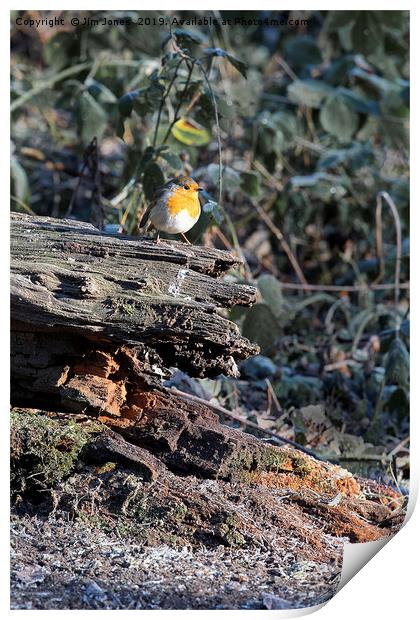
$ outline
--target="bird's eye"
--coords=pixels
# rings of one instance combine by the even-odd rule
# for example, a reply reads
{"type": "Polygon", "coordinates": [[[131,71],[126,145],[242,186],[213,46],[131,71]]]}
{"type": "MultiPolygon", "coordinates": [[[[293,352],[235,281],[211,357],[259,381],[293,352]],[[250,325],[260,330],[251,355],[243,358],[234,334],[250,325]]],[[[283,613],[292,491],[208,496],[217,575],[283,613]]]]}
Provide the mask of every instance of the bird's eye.
{"type": "Polygon", "coordinates": [[[190,186],[188,185],[184,185],[184,189],[187,190],[191,189],[190,188],[190,186]]]}

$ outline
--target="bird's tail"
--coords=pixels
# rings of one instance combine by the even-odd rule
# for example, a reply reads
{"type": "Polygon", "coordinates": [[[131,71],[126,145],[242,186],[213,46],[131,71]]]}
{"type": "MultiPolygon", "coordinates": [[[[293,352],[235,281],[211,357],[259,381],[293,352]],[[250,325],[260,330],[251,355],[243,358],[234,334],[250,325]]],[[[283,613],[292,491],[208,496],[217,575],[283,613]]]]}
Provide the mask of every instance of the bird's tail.
{"type": "Polygon", "coordinates": [[[148,222],[152,206],[153,205],[149,205],[143,214],[139,224],[139,228],[143,228],[147,223],[148,222]]]}

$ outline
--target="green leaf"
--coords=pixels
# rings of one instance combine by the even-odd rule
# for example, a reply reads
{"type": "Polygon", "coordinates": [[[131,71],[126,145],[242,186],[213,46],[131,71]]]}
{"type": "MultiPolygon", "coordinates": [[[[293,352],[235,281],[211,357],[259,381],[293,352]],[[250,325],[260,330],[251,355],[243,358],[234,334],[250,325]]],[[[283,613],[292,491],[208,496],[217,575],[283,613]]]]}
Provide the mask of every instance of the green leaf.
{"type": "Polygon", "coordinates": [[[178,44],[181,48],[184,47],[190,49],[194,47],[194,45],[204,43],[207,38],[198,31],[192,31],[182,28],[178,28],[174,30],[174,35],[178,44]]]}
{"type": "Polygon", "coordinates": [[[96,136],[99,141],[102,137],[108,124],[108,117],[105,111],[102,107],[92,96],[89,92],[84,91],[81,96],[80,100],[79,117],[79,124],[82,141],[87,144],[96,136]]]}
{"type": "Polygon", "coordinates": [[[372,163],[374,158],[372,149],[370,145],[357,142],[351,147],[346,149],[330,149],[322,156],[318,162],[318,168],[332,168],[344,163],[351,166],[352,170],[356,170],[362,167],[372,163]]]}
{"type": "Polygon", "coordinates": [[[161,152],[160,155],[164,160],[168,162],[172,169],[176,170],[180,170],[184,164],[178,155],[174,153],[169,151],[170,152],[161,152]]]}
{"type": "Polygon", "coordinates": [[[166,45],[172,38],[172,33],[170,32],[168,33],[162,37],[161,46],[162,51],[166,45]]]}
{"type": "Polygon", "coordinates": [[[232,55],[228,53],[226,56],[227,60],[231,63],[246,80],[247,77],[247,73],[248,65],[244,62],[238,59],[232,55]]]}
{"type": "Polygon", "coordinates": [[[45,61],[48,66],[55,71],[60,71],[67,66],[71,64],[71,59],[74,58],[74,53],[72,53],[72,48],[74,48],[74,36],[68,32],[58,32],[54,36],[47,40],[42,47],[42,54],[45,61]]]}
{"type": "Polygon", "coordinates": [[[146,167],[143,174],[143,186],[146,198],[149,201],[151,201],[157,189],[165,183],[165,178],[163,173],[160,167],[156,162],[152,161],[146,167]]]}
{"type": "Polygon", "coordinates": [[[141,91],[140,90],[140,95],[143,95],[147,103],[152,109],[160,103],[165,90],[165,86],[161,83],[157,70],[151,74],[149,79],[150,83],[148,87],[141,91]]]}
{"type": "Polygon", "coordinates": [[[164,87],[159,81],[158,74],[154,73],[149,77],[150,85],[124,94],[118,101],[119,112],[123,118],[129,117],[134,109],[140,116],[143,116],[149,112],[156,110],[160,103],[164,91],[164,87]]]}
{"type": "Polygon", "coordinates": [[[288,144],[282,129],[273,127],[268,124],[264,124],[264,120],[258,124],[258,151],[264,155],[269,155],[274,152],[278,156],[287,148],[288,144]]]}
{"type": "Polygon", "coordinates": [[[390,411],[397,414],[400,420],[406,419],[409,414],[409,409],[410,407],[408,397],[409,396],[407,391],[401,388],[397,388],[393,390],[386,402],[386,408],[390,411]]]}
{"type": "Polygon", "coordinates": [[[288,62],[296,69],[301,69],[309,65],[319,65],[322,61],[322,56],[319,48],[313,38],[305,35],[301,36],[297,36],[290,39],[285,46],[285,55],[288,62]]]}
{"type": "Polygon", "coordinates": [[[288,86],[288,95],[291,101],[300,105],[304,105],[311,108],[319,108],[324,99],[329,95],[334,92],[334,89],[329,85],[317,80],[309,79],[303,80],[296,80],[288,86]]]}
{"type": "Polygon", "coordinates": [[[231,54],[220,48],[208,48],[204,50],[205,56],[210,57],[222,57],[227,59],[241,74],[245,78],[247,78],[247,71],[248,67],[246,63],[238,59],[231,54]]]}
{"type": "Polygon", "coordinates": [[[136,154],[137,174],[138,178],[140,178],[147,167],[155,158],[156,154],[156,150],[151,146],[147,146],[141,156],[140,162],[137,165],[138,159],[137,159],[138,155],[136,154]]]}
{"type": "Polygon", "coordinates": [[[410,360],[409,354],[405,345],[400,338],[395,338],[390,346],[385,369],[385,377],[387,385],[393,384],[404,389],[405,391],[409,391],[409,382],[410,360]]]}
{"type": "Polygon", "coordinates": [[[228,53],[220,48],[207,48],[203,50],[204,54],[209,57],[226,57],[228,53]]]}
{"type": "Polygon", "coordinates": [[[96,100],[102,103],[116,103],[117,99],[113,92],[107,87],[103,84],[95,80],[91,79],[86,83],[89,93],[94,96],[96,100]]]}
{"type": "Polygon", "coordinates": [[[123,118],[129,117],[133,110],[133,104],[135,99],[139,96],[140,90],[136,90],[127,93],[120,97],[118,101],[119,112],[123,118]]]}
{"type": "Polygon", "coordinates": [[[124,138],[125,129],[124,122],[123,118],[120,117],[117,119],[116,136],[123,140],[124,138]]]}
{"type": "Polygon", "coordinates": [[[362,54],[366,57],[375,52],[379,49],[383,49],[384,41],[384,34],[381,25],[378,20],[373,11],[360,11],[354,24],[351,31],[351,35],[354,51],[362,54]]]}
{"type": "Polygon", "coordinates": [[[345,54],[331,61],[329,65],[323,73],[323,79],[330,84],[335,86],[340,84],[346,81],[349,71],[354,67],[355,61],[354,56],[345,54]]]}
{"type": "Polygon", "coordinates": [[[171,130],[172,135],[180,142],[189,146],[201,146],[207,144],[210,140],[210,134],[205,128],[198,123],[190,119],[180,118],[173,126],[171,130]]]}
{"type": "Polygon", "coordinates": [[[241,176],[241,187],[242,191],[250,196],[258,196],[261,190],[260,183],[260,176],[258,172],[242,172],[240,176],[241,176]]]}
{"type": "Polygon", "coordinates": [[[380,112],[379,104],[375,101],[370,99],[365,98],[351,90],[343,87],[339,87],[336,92],[354,111],[359,113],[366,114],[373,116],[379,116],[380,112]]]}
{"type": "Polygon", "coordinates": [[[356,66],[349,74],[360,79],[369,84],[374,88],[381,93],[388,93],[394,91],[399,93],[401,89],[401,86],[391,81],[372,73],[370,73],[356,66]]]}
{"type": "Polygon", "coordinates": [[[357,17],[359,11],[350,11],[330,11],[328,15],[327,21],[328,31],[334,31],[340,28],[353,24],[357,17]]]}
{"type": "Polygon", "coordinates": [[[11,191],[12,189],[12,194],[22,202],[28,205],[30,197],[29,184],[26,172],[16,156],[12,155],[10,164],[11,178],[12,184],[11,191]]]}
{"type": "Polygon", "coordinates": [[[330,181],[335,178],[333,175],[328,175],[321,172],[317,172],[309,175],[297,175],[290,178],[290,184],[294,187],[313,187],[321,181],[330,181]]]}
{"type": "Polygon", "coordinates": [[[175,29],[174,34],[177,39],[187,39],[196,43],[201,43],[205,41],[206,37],[198,31],[191,31],[186,29],[180,28],[175,29]]]}
{"type": "Polygon", "coordinates": [[[404,123],[402,119],[395,117],[390,117],[388,116],[380,119],[378,126],[378,132],[384,143],[392,148],[400,150],[402,148],[408,151],[409,141],[409,134],[408,119],[404,123]]]}
{"type": "Polygon", "coordinates": [[[226,100],[219,98],[217,101],[217,106],[219,114],[219,116],[223,117],[227,119],[231,119],[235,117],[236,111],[235,112],[235,107],[231,101],[227,102],[226,100]]]}
{"type": "Polygon", "coordinates": [[[306,187],[311,188],[312,197],[318,198],[324,202],[328,203],[339,200],[346,194],[346,190],[342,183],[342,177],[319,172],[317,172],[310,175],[300,176],[295,176],[290,178],[290,185],[294,188],[306,187]]]}
{"type": "Polygon", "coordinates": [[[301,134],[301,128],[297,118],[295,114],[282,110],[275,113],[271,116],[271,120],[276,132],[279,128],[287,140],[293,140],[295,136],[301,134]]]}
{"type": "Polygon", "coordinates": [[[386,27],[392,29],[399,30],[403,29],[405,24],[408,20],[407,11],[391,10],[383,10],[381,11],[374,11],[377,15],[380,22],[386,27]]]}
{"type": "Polygon", "coordinates": [[[242,328],[243,335],[251,341],[259,345],[262,353],[268,352],[274,346],[275,340],[281,335],[280,326],[271,309],[264,303],[259,303],[250,308],[247,312],[245,318],[242,328]]]}
{"type": "Polygon", "coordinates": [[[280,381],[276,382],[273,386],[276,394],[280,401],[292,404],[292,403],[307,402],[315,402],[320,400],[322,396],[321,390],[322,388],[322,383],[318,378],[299,375],[298,374],[288,375],[285,372],[280,381]]]}
{"type": "Polygon", "coordinates": [[[258,288],[262,296],[264,301],[273,313],[281,326],[286,325],[289,319],[289,314],[290,308],[283,294],[281,283],[273,276],[269,274],[263,274],[258,279],[258,288]]]}
{"type": "MultiPolygon", "coordinates": [[[[241,178],[239,173],[236,170],[229,166],[223,166],[222,173],[223,181],[223,185],[225,188],[229,188],[229,191],[234,192],[240,185],[241,178]]],[[[207,173],[214,185],[218,185],[219,179],[219,165],[215,163],[212,163],[207,166],[207,173]]]]}
{"type": "Polygon", "coordinates": [[[320,119],[322,127],[329,133],[335,137],[341,142],[349,142],[358,127],[359,121],[358,115],[340,98],[336,95],[330,96],[320,111],[320,119]]]}
{"type": "Polygon", "coordinates": [[[221,222],[222,222],[223,216],[220,208],[217,202],[210,200],[202,207],[202,213],[211,215],[215,222],[220,226],[221,222]]]}
{"type": "Polygon", "coordinates": [[[154,148],[154,151],[159,155],[164,152],[169,151],[169,147],[167,144],[163,144],[159,146],[154,148]]]}
{"type": "Polygon", "coordinates": [[[296,441],[302,444],[306,444],[307,440],[306,436],[308,431],[305,422],[302,411],[298,409],[293,412],[292,419],[295,437],[295,441],[296,441]]]}

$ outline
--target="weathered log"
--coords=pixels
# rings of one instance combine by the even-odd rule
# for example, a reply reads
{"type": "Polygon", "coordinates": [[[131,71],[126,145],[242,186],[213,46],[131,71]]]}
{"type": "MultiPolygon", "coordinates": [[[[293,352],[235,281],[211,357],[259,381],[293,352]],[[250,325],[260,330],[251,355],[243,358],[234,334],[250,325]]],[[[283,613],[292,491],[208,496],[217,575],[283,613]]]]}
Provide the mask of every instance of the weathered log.
{"type": "Polygon", "coordinates": [[[100,345],[64,334],[58,339],[45,333],[12,333],[12,404],[24,407],[39,407],[45,410],[75,414],[86,414],[117,431],[131,443],[149,450],[172,470],[198,474],[204,477],[261,481],[262,472],[271,472],[273,476],[264,480],[270,485],[305,486],[333,494],[343,491],[350,496],[358,496],[361,488],[347,471],[328,464],[320,463],[300,451],[272,446],[238,430],[220,424],[218,416],[206,406],[180,398],[165,387],[153,373],[154,368],[141,349],[115,345],[100,345]]]}
{"type": "MultiPolygon", "coordinates": [[[[239,329],[216,309],[234,304],[252,304],[256,296],[254,287],[224,282],[220,276],[239,263],[230,253],[172,242],[157,242],[105,235],[84,223],[12,215],[12,406],[43,410],[33,427],[41,424],[43,431],[31,439],[31,414],[25,415],[24,433],[15,432],[17,470],[27,467],[28,445],[20,452],[21,443],[38,444],[44,450],[48,425],[45,412],[62,415],[67,421],[78,420],[81,414],[101,426],[100,435],[86,448],[89,462],[114,461],[141,473],[141,480],[154,481],[160,476],[168,480],[180,472],[206,478],[285,489],[307,506],[311,504],[306,493],[322,496],[327,504],[338,495],[352,502],[353,511],[361,515],[367,506],[362,486],[350,473],[339,467],[318,461],[296,449],[269,445],[241,431],[220,424],[218,416],[206,406],[181,397],[163,386],[161,379],[172,364],[197,375],[235,374],[236,361],[256,352],[256,348],[240,335],[239,329]]],[[[380,527],[362,528],[349,526],[353,540],[374,539],[385,533],[380,527]]],[[[74,424],[60,437],[58,453],[53,440],[51,448],[59,460],[62,446],[72,445],[74,424]]],[[[377,521],[390,517],[389,509],[376,517],[377,521]]],[[[317,507],[318,512],[325,514],[326,509],[317,507]]]]}
{"type": "Polygon", "coordinates": [[[220,592],[226,609],[249,607],[250,596],[254,596],[252,608],[263,608],[260,595],[285,598],[294,607],[315,605],[333,596],[340,579],[344,540],[365,542],[394,534],[404,516],[401,510],[391,511],[389,490],[375,483],[369,484],[369,491],[374,501],[364,497],[330,496],[328,489],[297,488],[298,476],[284,477],[282,486],[279,475],[272,471],[267,483],[253,475],[250,481],[211,479],[177,474],[144,449],[136,448],[100,423],[82,415],[60,415],[31,410],[12,411],[11,471],[14,506],[12,513],[12,605],[21,608],[132,608],[132,603],[148,592],[148,598],[136,607],[209,608],[220,606],[220,592]],[[180,583],[188,586],[179,590],[179,599],[168,598],[180,583]],[[102,592],[100,602],[86,595],[90,588],[95,595],[102,592]],[[289,488],[294,479],[296,488],[289,488]]]}
{"type": "MultiPolygon", "coordinates": [[[[364,494],[364,481],[357,482],[349,473],[339,467],[316,461],[304,454],[288,448],[280,449],[262,444],[255,438],[217,424],[215,420],[191,423],[184,431],[186,437],[172,450],[154,446],[148,442],[154,431],[149,430],[149,437],[142,437],[141,428],[136,428],[137,436],[129,435],[130,443],[103,424],[83,415],[66,415],[21,409],[12,411],[11,471],[13,493],[31,501],[40,492],[47,511],[52,499],[44,493],[50,488],[57,497],[64,493],[63,504],[72,504],[71,496],[83,496],[88,506],[101,480],[106,480],[107,491],[100,498],[96,493],[96,502],[107,504],[107,495],[116,493],[123,498],[119,506],[113,506],[114,516],[125,518],[132,489],[142,489],[142,495],[152,492],[147,505],[154,504],[161,518],[162,497],[153,493],[154,488],[169,488],[178,505],[181,501],[190,506],[193,516],[189,538],[193,541],[197,525],[209,529],[213,514],[223,512],[232,500],[239,506],[238,516],[251,511],[256,497],[267,508],[280,497],[282,511],[285,507],[292,513],[301,512],[314,520],[321,519],[322,527],[314,532],[314,524],[309,525],[310,546],[325,532],[357,542],[372,540],[390,534],[398,524],[386,522],[396,511],[401,522],[403,512],[391,510],[399,506],[398,495],[373,481],[369,482],[369,493],[376,501],[369,500],[364,494]],[[208,470],[209,454],[219,442],[220,472],[208,470]],[[201,463],[201,477],[177,475],[178,464],[183,464],[184,468],[197,471],[201,463]],[[216,502],[214,495],[221,496],[229,483],[234,493],[229,492],[229,501],[216,502]],[[149,449],[133,446],[132,439],[146,443],[149,449]],[[88,489],[81,490],[87,476],[94,482],[88,489]],[[124,481],[131,471],[132,482],[127,490],[124,481]],[[237,459],[235,469],[229,469],[232,455],[237,459]],[[196,437],[188,436],[188,431],[195,431],[196,437]],[[214,480],[202,481],[205,474],[214,480]],[[187,455],[188,462],[182,460],[187,455]]],[[[290,530],[290,534],[302,527],[285,514],[277,528],[290,530]]],[[[241,536],[253,536],[254,521],[244,521],[241,536]]],[[[132,518],[138,524],[140,516],[135,509],[132,518]]],[[[164,421],[160,418],[155,423],[164,427],[164,421]]],[[[273,535],[269,527],[265,535],[273,535]]],[[[133,503],[141,498],[132,497],[133,503]]],[[[165,432],[171,433],[169,424],[165,432]]],[[[233,538],[229,544],[236,544],[233,538]]]]}
{"type": "Polygon", "coordinates": [[[257,348],[240,335],[237,326],[222,315],[218,309],[238,305],[252,305],[257,294],[253,287],[223,282],[220,278],[227,270],[238,265],[238,261],[232,254],[210,248],[190,246],[177,242],[162,242],[103,234],[87,223],[11,214],[12,280],[11,284],[13,329],[27,332],[66,333],[84,337],[89,340],[143,346],[145,351],[163,355],[166,366],[175,365],[196,375],[235,374],[236,361],[254,354],[257,348]]]}

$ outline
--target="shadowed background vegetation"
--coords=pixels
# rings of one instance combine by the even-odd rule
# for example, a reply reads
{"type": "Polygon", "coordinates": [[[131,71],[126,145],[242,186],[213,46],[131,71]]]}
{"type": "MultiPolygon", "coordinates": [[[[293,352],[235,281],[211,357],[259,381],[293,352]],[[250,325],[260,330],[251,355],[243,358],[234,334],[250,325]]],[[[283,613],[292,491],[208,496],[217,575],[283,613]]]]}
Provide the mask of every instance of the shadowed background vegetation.
{"type": "Polygon", "coordinates": [[[248,338],[260,345],[262,355],[244,362],[239,380],[195,381],[177,371],[170,382],[180,388],[219,405],[243,420],[234,422],[264,437],[269,431],[293,440],[359,473],[378,476],[404,489],[408,475],[408,331],[409,182],[408,173],[409,67],[408,12],[399,11],[242,12],[254,25],[221,26],[221,21],[238,17],[235,13],[131,12],[16,12],[12,12],[12,201],[12,210],[89,221],[111,233],[139,234],[137,224],[156,187],[175,175],[190,174],[205,187],[202,218],[188,235],[191,241],[234,250],[244,258],[244,268],[230,277],[258,285],[261,301],[250,309],[235,309],[231,315],[248,338]],[[132,18],[132,25],[73,27],[72,18],[132,18]],[[64,17],[64,25],[33,28],[16,24],[16,18],[39,18],[64,17]],[[180,21],[207,16],[220,25],[195,26],[180,21]],[[277,27],[271,20],[290,22],[277,27]]]}

